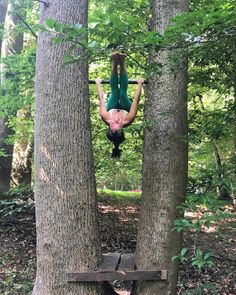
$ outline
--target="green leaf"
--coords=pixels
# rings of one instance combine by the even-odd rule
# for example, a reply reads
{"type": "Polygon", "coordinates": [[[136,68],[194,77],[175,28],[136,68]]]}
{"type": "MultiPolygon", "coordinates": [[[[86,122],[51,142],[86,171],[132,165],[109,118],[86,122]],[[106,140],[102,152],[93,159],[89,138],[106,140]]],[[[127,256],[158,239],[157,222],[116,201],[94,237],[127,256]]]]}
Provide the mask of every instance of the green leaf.
{"type": "Polygon", "coordinates": [[[62,43],[64,40],[62,37],[56,37],[52,39],[52,42],[56,44],[62,43]]]}
{"type": "Polygon", "coordinates": [[[170,259],[172,259],[172,261],[179,259],[179,256],[174,256],[170,259]]]}
{"type": "Polygon", "coordinates": [[[200,249],[196,249],[195,254],[198,258],[202,258],[203,257],[203,253],[200,249]]]}
{"type": "Polygon", "coordinates": [[[45,21],[46,25],[51,29],[53,29],[55,25],[55,20],[51,19],[52,18],[47,18],[45,21]]]}
{"type": "Polygon", "coordinates": [[[48,32],[48,30],[44,25],[40,24],[34,24],[36,25],[32,25],[34,26],[32,27],[34,31],[39,31],[48,32]]]}
{"type": "Polygon", "coordinates": [[[210,290],[215,290],[216,288],[216,286],[212,283],[206,283],[202,285],[202,288],[210,290]]]}
{"type": "Polygon", "coordinates": [[[184,256],[188,250],[188,248],[183,248],[181,251],[181,256],[184,256]]]}
{"type": "Polygon", "coordinates": [[[211,257],[211,253],[207,252],[204,257],[204,260],[206,260],[210,258],[211,257]]]}

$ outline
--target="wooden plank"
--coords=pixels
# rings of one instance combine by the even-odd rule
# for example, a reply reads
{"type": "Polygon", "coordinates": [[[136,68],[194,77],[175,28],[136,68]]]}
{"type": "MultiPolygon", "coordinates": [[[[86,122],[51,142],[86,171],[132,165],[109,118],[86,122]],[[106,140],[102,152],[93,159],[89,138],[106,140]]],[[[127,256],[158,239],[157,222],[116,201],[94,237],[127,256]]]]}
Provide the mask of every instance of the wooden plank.
{"type": "Polygon", "coordinates": [[[129,271],[134,270],[135,263],[134,262],[134,255],[132,254],[122,254],[121,257],[120,262],[118,268],[119,271],[129,271]]]}
{"type": "Polygon", "coordinates": [[[75,282],[94,281],[101,281],[122,280],[163,280],[162,277],[162,271],[144,270],[135,270],[133,271],[111,271],[107,272],[105,271],[83,272],[68,273],[68,282],[75,282]]]}
{"type": "Polygon", "coordinates": [[[119,253],[106,253],[108,254],[103,254],[103,260],[102,264],[99,268],[99,271],[115,271],[117,269],[121,254],[119,253]]]}
{"type": "Polygon", "coordinates": [[[168,278],[168,271],[166,270],[162,270],[161,279],[162,280],[167,280],[168,278]]]}

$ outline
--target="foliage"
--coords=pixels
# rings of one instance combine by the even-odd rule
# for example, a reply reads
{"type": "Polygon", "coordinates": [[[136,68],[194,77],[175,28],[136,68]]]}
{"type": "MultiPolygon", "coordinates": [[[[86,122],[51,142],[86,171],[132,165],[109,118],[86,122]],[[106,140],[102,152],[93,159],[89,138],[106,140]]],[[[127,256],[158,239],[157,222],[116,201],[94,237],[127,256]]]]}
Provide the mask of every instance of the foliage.
{"type": "MultiPolygon", "coordinates": [[[[187,217],[177,219],[174,226],[178,233],[190,228],[193,234],[233,216],[223,203],[215,199],[216,190],[222,186],[230,191],[235,184],[235,163],[232,155],[233,144],[235,100],[236,58],[235,50],[236,30],[236,19],[235,0],[192,0],[190,13],[176,17],[163,36],[156,32],[150,30],[149,23],[151,16],[149,1],[137,0],[103,1],[93,0],[89,2],[89,25],[87,29],[80,24],[72,25],[62,24],[52,19],[47,19],[45,25],[35,25],[38,21],[38,12],[36,0],[13,1],[19,13],[36,33],[40,31],[53,33],[55,47],[62,42],[69,42],[70,48],[67,55],[63,56],[65,66],[83,59],[89,59],[91,79],[100,76],[106,80],[109,76],[109,60],[111,52],[118,50],[125,50],[128,56],[127,63],[130,77],[144,76],[149,77],[152,73],[161,74],[161,64],[148,65],[148,57],[150,53],[168,49],[173,52],[172,59],[173,69],[178,66],[179,57],[188,56],[189,62],[189,169],[188,196],[186,202],[179,207],[182,213],[186,211],[196,213],[199,217],[194,220],[187,217]],[[221,167],[217,166],[213,146],[217,146],[221,162],[221,167]],[[203,106],[199,99],[200,95],[203,99],[203,106]]],[[[119,190],[129,190],[141,188],[142,154],[142,142],[144,129],[152,122],[144,123],[142,115],[144,106],[142,102],[136,122],[126,129],[126,142],[121,146],[122,154],[119,161],[110,158],[112,146],[106,139],[106,128],[99,117],[98,102],[95,86],[90,87],[91,115],[94,153],[97,183],[99,188],[107,188],[119,190]]],[[[0,114],[9,117],[8,125],[14,130],[14,135],[8,139],[8,143],[33,140],[33,111],[35,68],[35,38],[22,21],[16,28],[14,33],[24,32],[26,39],[23,53],[17,55],[13,55],[0,61],[5,65],[5,81],[0,88],[0,114]],[[15,115],[22,107],[29,111],[29,115],[24,122],[15,115]]],[[[7,199],[0,201],[0,213],[1,217],[22,213],[33,207],[32,201],[27,199],[33,195],[31,188],[18,187],[8,193],[7,199]]],[[[213,266],[212,253],[203,251],[194,245],[194,249],[184,248],[172,259],[178,259],[183,263],[191,261],[191,265],[200,271],[213,266]]],[[[111,197],[113,201],[117,199],[127,202],[140,202],[140,193],[130,192],[114,192],[106,189],[98,191],[98,199],[111,197]]],[[[214,286],[209,283],[202,285],[198,288],[184,292],[183,294],[203,294],[214,290],[214,286]]],[[[14,287],[15,272],[8,272],[6,283],[7,291],[14,287]]],[[[29,292],[32,286],[27,284],[28,274],[34,267],[34,261],[25,272],[25,283],[22,290],[29,292]]],[[[134,88],[129,86],[129,96],[133,96],[134,88]]],[[[5,156],[4,150],[0,149],[0,157],[5,156]]],[[[108,94],[110,89],[104,85],[104,90],[108,94]]]]}
{"type": "Polygon", "coordinates": [[[186,263],[190,260],[192,266],[197,267],[198,271],[200,272],[205,268],[210,268],[214,266],[214,263],[212,259],[212,255],[210,252],[202,253],[204,252],[200,249],[194,249],[193,253],[191,254],[189,249],[187,248],[182,248],[182,249],[179,255],[175,256],[172,257],[172,261],[178,259],[179,259],[181,263],[186,263]]]}
{"type": "Polygon", "coordinates": [[[34,208],[32,187],[27,185],[23,184],[13,188],[5,194],[5,198],[1,199],[0,202],[0,219],[5,217],[14,215],[15,214],[27,212],[33,208],[34,208]]]}
{"type": "Polygon", "coordinates": [[[200,295],[207,294],[205,293],[206,291],[208,295],[209,294],[215,294],[215,287],[213,283],[205,283],[200,286],[200,287],[185,291],[182,295],[200,295]]]}
{"type": "Polygon", "coordinates": [[[8,56],[7,58],[2,59],[4,66],[4,72],[5,80],[0,89],[0,110],[2,116],[6,115],[15,114],[17,110],[32,104],[34,96],[34,87],[35,65],[35,45],[32,45],[26,50],[20,54],[8,56]]]}
{"type": "Polygon", "coordinates": [[[21,213],[28,212],[29,207],[31,208],[33,204],[28,202],[29,201],[20,201],[17,199],[10,200],[4,199],[2,200],[0,200],[0,219],[15,214],[21,213]]]}
{"type": "Polygon", "coordinates": [[[7,157],[5,149],[0,149],[0,157],[7,157]]]}
{"type": "MultiPolygon", "coordinates": [[[[173,54],[173,62],[178,61],[178,57],[187,54],[190,62],[189,97],[189,134],[188,138],[190,151],[188,192],[208,193],[222,187],[230,191],[234,185],[235,168],[232,155],[234,122],[233,116],[234,100],[232,90],[234,75],[235,14],[234,5],[236,0],[215,0],[191,1],[190,13],[181,15],[173,19],[173,25],[168,28],[163,36],[156,32],[150,30],[149,22],[152,15],[148,1],[134,0],[123,0],[116,2],[108,0],[99,1],[94,0],[89,3],[89,24],[87,29],[80,24],[70,25],[59,23],[53,19],[47,19],[45,25],[35,25],[37,16],[35,5],[32,1],[15,1],[15,5],[35,32],[43,31],[53,33],[55,46],[62,42],[67,42],[71,45],[67,55],[63,57],[65,66],[82,58],[89,58],[90,66],[90,78],[100,76],[107,79],[109,75],[109,58],[112,51],[117,50],[125,50],[128,56],[127,63],[130,77],[149,75],[152,71],[148,62],[148,54],[169,48],[173,53],[177,51],[178,55],[173,54]],[[218,146],[221,163],[221,168],[217,167],[213,149],[213,142],[218,146]],[[199,100],[199,94],[204,98],[204,111],[199,100]]],[[[106,129],[98,116],[98,101],[95,87],[91,86],[90,93],[92,126],[96,173],[98,186],[128,190],[141,187],[142,145],[143,131],[146,126],[142,120],[143,103],[140,108],[141,112],[133,125],[126,129],[126,140],[122,147],[122,156],[119,162],[110,158],[112,146],[107,140],[105,136],[106,129]]],[[[15,135],[8,140],[10,144],[23,138],[27,141],[32,139],[33,127],[33,110],[32,105],[34,94],[35,45],[33,39],[29,38],[22,54],[18,56],[12,56],[4,60],[6,67],[6,83],[1,87],[0,96],[0,109],[2,114],[10,115],[8,125],[15,130],[15,135]],[[15,116],[16,112],[23,107],[29,107],[30,115],[24,124],[20,126],[15,116]]],[[[23,31],[28,37],[31,33],[23,22],[17,30],[23,31]]],[[[132,98],[134,90],[130,85],[129,91],[132,98]]],[[[153,68],[160,73],[160,64],[153,68]]],[[[105,86],[105,92],[109,93],[109,89],[105,86]]]]}
{"type": "MultiPolygon", "coordinates": [[[[6,277],[2,284],[2,286],[5,295],[18,294],[29,294],[33,291],[32,273],[35,272],[36,266],[36,261],[33,259],[28,259],[28,264],[23,271],[21,280],[20,283],[15,269],[9,269],[4,273],[6,273],[6,277]]],[[[3,264],[6,263],[5,259],[10,259],[7,257],[3,257],[3,264]]]]}
{"type": "MultiPolygon", "coordinates": [[[[180,232],[187,230],[189,234],[193,236],[193,242],[194,240],[193,248],[184,247],[178,255],[172,257],[172,260],[179,260],[183,264],[191,262],[192,268],[197,268],[198,272],[214,267],[214,263],[213,259],[214,255],[212,252],[205,252],[196,246],[196,233],[217,225],[227,220],[233,220],[234,216],[231,212],[231,210],[225,206],[227,202],[218,200],[212,194],[204,195],[202,194],[198,195],[192,194],[188,194],[186,202],[177,207],[184,216],[175,220],[173,230],[180,232]]],[[[195,289],[185,293],[187,294],[202,294],[203,289],[207,289],[205,285],[195,289]]],[[[214,289],[214,285],[210,287],[214,289]]]]}
{"type": "Polygon", "coordinates": [[[175,220],[174,229],[180,232],[186,229],[191,229],[195,231],[201,231],[203,227],[209,228],[216,223],[218,223],[226,219],[230,219],[234,218],[234,216],[229,209],[225,207],[226,202],[218,200],[211,194],[205,195],[199,195],[189,194],[187,197],[186,202],[179,206],[178,207],[181,213],[188,212],[198,213],[200,217],[198,217],[193,220],[187,217],[179,218],[175,220]],[[205,209],[205,213],[201,213],[202,209],[205,209]]]}

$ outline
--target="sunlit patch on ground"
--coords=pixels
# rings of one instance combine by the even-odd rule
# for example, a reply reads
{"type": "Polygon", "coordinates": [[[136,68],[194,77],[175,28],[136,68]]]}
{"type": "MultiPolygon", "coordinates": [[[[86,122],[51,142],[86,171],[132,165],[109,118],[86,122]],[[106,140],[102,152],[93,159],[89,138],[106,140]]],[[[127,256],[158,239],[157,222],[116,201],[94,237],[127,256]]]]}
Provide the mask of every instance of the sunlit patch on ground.
{"type": "MultiPolygon", "coordinates": [[[[192,265],[190,261],[180,266],[178,289],[178,295],[182,295],[187,290],[189,291],[202,285],[207,282],[215,284],[215,294],[205,289],[202,294],[235,295],[235,280],[236,252],[235,245],[236,241],[235,230],[235,222],[228,219],[219,222],[212,222],[209,227],[202,226],[200,231],[189,230],[184,232],[184,242],[183,247],[188,248],[192,256],[194,249],[199,248],[205,253],[210,251],[214,256],[214,268],[205,268],[202,272],[198,272],[192,265]]],[[[11,294],[15,294],[28,295],[32,287],[34,280],[36,263],[35,262],[35,223],[32,211],[28,214],[14,215],[4,220],[0,220],[0,294],[5,294],[6,290],[11,290],[11,294]]],[[[99,226],[103,253],[112,252],[131,253],[135,253],[137,231],[140,208],[139,203],[129,201],[124,204],[119,200],[112,198],[103,198],[99,203],[99,226]]],[[[113,283],[119,295],[130,295],[130,285],[118,281],[113,283]]],[[[185,215],[194,222],[203,216],[206,210],[197,212],[189,212],[185,215]]],[[[227,210],[232,211],[232,207],[228,206],[227,210]]]]}

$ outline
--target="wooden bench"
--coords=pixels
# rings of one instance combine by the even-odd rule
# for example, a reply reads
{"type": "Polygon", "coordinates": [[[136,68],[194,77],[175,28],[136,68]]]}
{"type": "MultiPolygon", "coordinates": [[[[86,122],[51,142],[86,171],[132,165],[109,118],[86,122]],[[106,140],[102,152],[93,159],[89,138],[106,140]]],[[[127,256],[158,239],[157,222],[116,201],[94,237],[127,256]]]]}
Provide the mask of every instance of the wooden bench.
{"type": "Polygon", "coordinates": [[[137,280],[167,280],[167,270],[135,270],[134,256],[135,255],[131,254],[109,253],[103,255],[103,262],[100,267],[96,270],[92,271],[81,271],[70,273],[68,273],[68,282],[75,282],[96,281],[101,281],[124,280],[128,280],[132,281],[137,280]]]}

